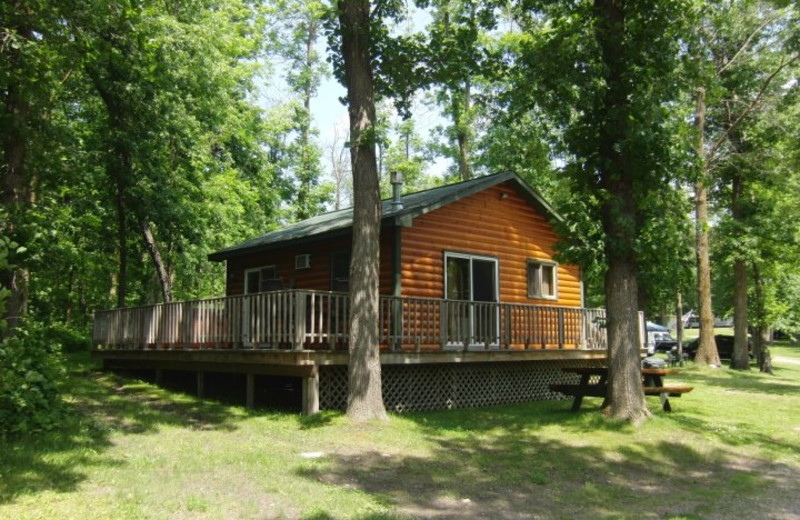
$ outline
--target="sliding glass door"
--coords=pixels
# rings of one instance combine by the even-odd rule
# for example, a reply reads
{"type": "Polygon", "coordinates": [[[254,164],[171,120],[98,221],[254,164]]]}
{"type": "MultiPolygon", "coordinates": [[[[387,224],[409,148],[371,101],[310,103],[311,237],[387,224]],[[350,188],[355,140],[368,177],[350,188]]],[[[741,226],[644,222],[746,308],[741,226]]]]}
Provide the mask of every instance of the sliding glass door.
{"type": "Polygon", "coordinates": [[[448,301],[447,331],[449,342],[454,345],[491,345],[496,344],[498,335],[498,306],[493,304],[499,301],[498,272],[498,262],[496,258],[458,253],[445,253],[445,297],[448,301]]]}

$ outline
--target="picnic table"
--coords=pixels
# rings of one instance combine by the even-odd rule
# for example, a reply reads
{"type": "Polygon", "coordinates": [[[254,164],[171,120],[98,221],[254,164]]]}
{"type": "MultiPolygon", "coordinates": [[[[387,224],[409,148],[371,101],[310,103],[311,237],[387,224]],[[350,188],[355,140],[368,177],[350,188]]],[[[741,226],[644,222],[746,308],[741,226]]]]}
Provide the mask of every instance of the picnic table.
{"type": "MultiPolygon", "coordinates": [[[[584,397],[604,397],[603,407],[607,404],[607,377],[608,371],[607,367],[564,367],[561,371],[577,374],[581,376],[578,384],[556,384],[550,385],[550,390],[573,396],[572,411],[579,411],[584,397]],[[592,377],[596,377],[597,381],[592,381],[592,377]]],[[[679,397],[684,393],[690,392],[693,388],[689,386],[665,386],[663,377],[680,373],[675,369],[641,368],[643,389],[645,396],[660,396],[663,411],[670,412],[671,408],[668,397],[679,397]]]]}

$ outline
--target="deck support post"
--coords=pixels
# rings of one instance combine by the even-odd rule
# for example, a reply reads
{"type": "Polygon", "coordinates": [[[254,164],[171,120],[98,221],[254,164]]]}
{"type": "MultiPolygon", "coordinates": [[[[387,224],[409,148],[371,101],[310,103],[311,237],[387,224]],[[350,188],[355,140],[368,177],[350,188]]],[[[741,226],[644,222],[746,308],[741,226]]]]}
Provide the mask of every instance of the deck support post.
{"type": "Polygon", "coordinates": [[[319,372],[317,367],[315,366],[311,374],[307,377],[303,377],[302,382],[302,415],[311,415],[319,412],[319,372]]]}
{"type": "Polygon", "coordinates": [[[199,370],[196,375],[196,389],[197,397],[201,398],[205,398],[205,372],[199,370]]]}
{"type": "Polygon", "coordinates": [[[245,374],[246,378],[246,404],[245,402],[247,408],[254,408],[254,380],[255,376],[253,372],[249,372],[245,374]]]}

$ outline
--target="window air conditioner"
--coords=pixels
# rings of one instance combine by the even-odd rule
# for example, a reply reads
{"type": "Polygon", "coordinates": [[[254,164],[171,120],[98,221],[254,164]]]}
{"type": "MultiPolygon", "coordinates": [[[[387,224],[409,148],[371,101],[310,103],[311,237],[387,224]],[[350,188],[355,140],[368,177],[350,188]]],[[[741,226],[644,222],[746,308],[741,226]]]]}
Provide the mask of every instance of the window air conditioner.
{"type": "Polygon", "coordinates": [[[311,267],[310,262],[310,254],[303,254],[299,255],[296,255],[295,260],[295,267],[297,270],[302,269],[307,269],[311,267]]]}

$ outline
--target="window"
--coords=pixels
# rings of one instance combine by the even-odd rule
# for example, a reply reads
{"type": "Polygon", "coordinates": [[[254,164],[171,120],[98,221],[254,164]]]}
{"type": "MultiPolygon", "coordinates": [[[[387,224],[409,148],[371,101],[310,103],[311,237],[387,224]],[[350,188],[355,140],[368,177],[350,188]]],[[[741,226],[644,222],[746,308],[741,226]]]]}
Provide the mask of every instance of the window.
{"type": "Polygon", "coordinates": [[[277,275],[277,270],[275,265],[271,265],[252,269],[245,270],[245,294],[249,294],[259,292],[282,289],[282,282],[277,275]]]}
{"type": "Polygon", "coordinates": [[[527,264],[527,292],[529,298],[548,299],[557,300],[557,264],[553,263],[544,262],[529,260],[527,264]]]}
{"type": "Polygon", "coordinates": [[[349,287],[351,252],[349,251],[341,251],[331,254],[331,290],[339,292],[349,292],[349,287]]]}

